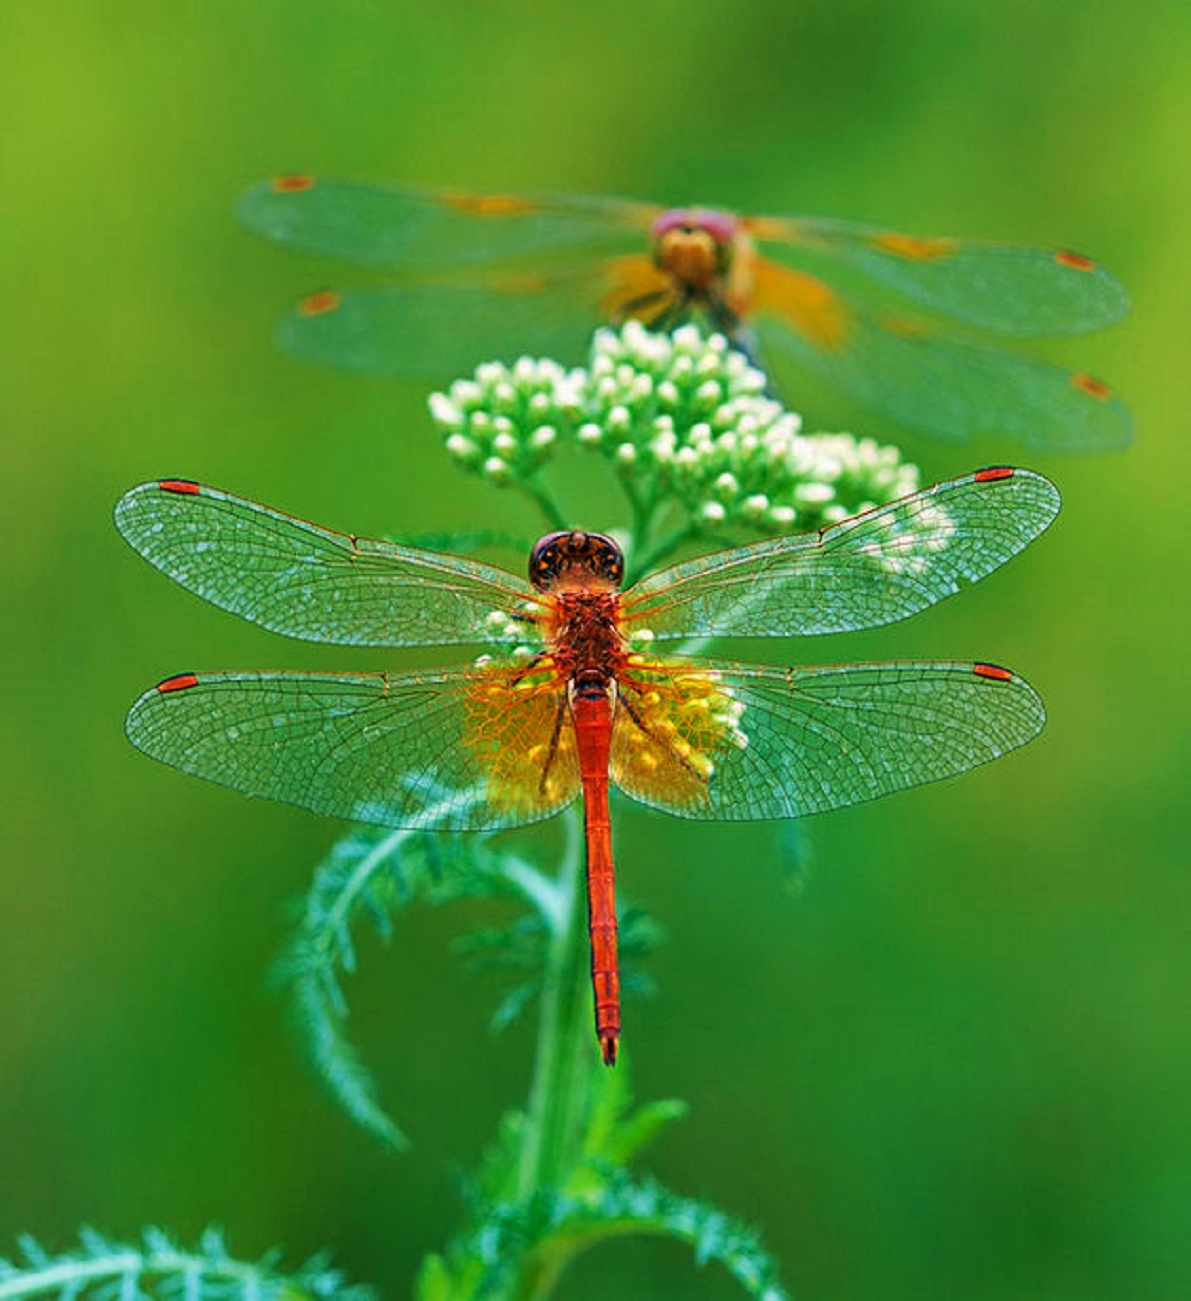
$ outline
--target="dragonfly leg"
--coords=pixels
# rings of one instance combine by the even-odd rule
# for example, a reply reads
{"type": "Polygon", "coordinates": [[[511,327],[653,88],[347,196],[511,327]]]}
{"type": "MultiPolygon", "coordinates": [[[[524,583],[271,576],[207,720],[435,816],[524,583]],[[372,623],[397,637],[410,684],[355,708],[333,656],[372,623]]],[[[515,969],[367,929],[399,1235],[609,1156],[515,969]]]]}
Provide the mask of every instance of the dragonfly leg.
{"type": "Polygon", "coordinates": [[[559,741],[568,706],[568,700],[566,694],[560,694],[557,710],[546,757],[539,784],[539,794],[544,795],[547,782],[551,768],[556,756],[559,741]]]}
{"type": "Polygon", "coordinates": [[[618,306],[615,313],[617,321],[623,321],[632,317],[657,303],[664,302],[668,308],[671,294],[667,288],[648,292],[618,306]]]}
{"type": "Polygon", "coordinates": [[[667,751],[672,759],[706,786],[707,775],[678,752],[671,743],[648,725],[632,703],[626,693],[631,691],[640,694],[639,689],[629,682],[620,679],[618,686],[617,702],[623,706],[631,721],[638,729],[655,744],[667,751]]]}
{"type": "Polygon", "coordinates": [[[554,663],[554,657],[549,651],[541,651],[534,654],[521,670],[511,679],[511,686],[516,686],[527,677],[544,667],[552,667],[554,663]]]}

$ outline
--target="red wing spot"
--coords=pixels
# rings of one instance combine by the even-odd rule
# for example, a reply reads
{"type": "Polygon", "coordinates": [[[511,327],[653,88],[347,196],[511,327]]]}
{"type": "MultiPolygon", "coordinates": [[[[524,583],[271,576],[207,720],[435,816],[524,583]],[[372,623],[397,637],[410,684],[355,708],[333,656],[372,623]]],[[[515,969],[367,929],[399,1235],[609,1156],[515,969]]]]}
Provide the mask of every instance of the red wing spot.
{"type": "Polygon", "coordinates": [[[1058,250],[1054,256],[1056,262],[1062,266],[1083,272],[1089,272],[1096,269],[1096,263],[1091,259],[1069,250],[1058,250]]]}
{"type": "Polygon", "coordinates": [[[1012,680],[1013,676],[1012,672],[1002,667],[988,663],[975,663],[972,670],[977,676],[996,681],[1007,682],[1012,680]]]}
{"type": "Polygon", "coordinates": [[[157,486],[164,491],[181,495],[200,495],[200,485],[193,481],[169,479],[160,481],[157,486]]]}
{"type": "Polygon", "coordinates": [[[198,685],[198,677],[192,673],[186,673],[167,678],[157,685],[156,690],[163,694],[188,689],[198,685]]]}
{"type": "Polygon", "coordinates": [[[973,477],[975,482],[987,482],[1003,480],[1014,477],[1016,470],[1011,467],[999,466],[986,468],[975,472],[973,477]]]}
{"type": "Polygon", "coordinates": [[[1108,384],[1090,375],[1080,372],[1074,372],[1070,377],[1070,381],[1074,387],[1085,393],[1100,402],[1105,402],[1112,398],[1114,392],[1108,384]]]}
{"type": "Polygon", "coordinates": [[[272,188],[275,193],[282,194],[289,194],[306,192],[312,190],[316,183],[314,177],[307,175],[289,175],[276,178],[272,181],[272,188]]]}
{"type": "Polygon", "coordinates": [[[332,291],[319,291],[301,300],[298,305],[298,311],[301,315],[311,317],[329,313],[337,310],[341,302],[340,295],[332,291]]]}

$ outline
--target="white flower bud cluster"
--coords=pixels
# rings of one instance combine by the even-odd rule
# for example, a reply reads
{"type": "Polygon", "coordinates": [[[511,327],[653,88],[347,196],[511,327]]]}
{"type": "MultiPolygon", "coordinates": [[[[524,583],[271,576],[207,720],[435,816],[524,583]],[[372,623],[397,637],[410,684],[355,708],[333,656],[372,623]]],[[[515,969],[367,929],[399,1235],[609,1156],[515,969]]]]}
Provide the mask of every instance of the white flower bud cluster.
{"type": "Polygon", "coordinates": [[[687,444],[690,430],[711,420],[726,402],[763,395],[766,379],[718,333],[705,337],[696,326],[683,326],[671,335],[649,333],[639,322],[629,321],[618,331],[603,329],[594,338],[584,395],[585,421],[578,433],[580,443],[605,451],[619,467],[632,467],[633,476],[649,477],[671,464],[675,455],[687,444]]]}
{"type": "Polygon", "coordinates": [[[619,465],[673,493],[687,508],[699,526],[709,531],[729,525],[766,533],[815,529],[917,490],[918,468],[901,460],[898,449],[847,434],[802,434],[800,417],[765,395],[767,379],[719,334],[704,336],[696,326],[685,326],[668,336],[651,334],[634,321],[617,332],[602,329],[595,338],[584,403],[585,422],[577,432],[581,443],[604,450],[619,465]]]}
{"type": "Polygon", "coordinates": [[[512,368],[490,362],[429,400],[431,413],[454,460],[497,484],[524,482],[551,455],[561,433],[572,435],[581,446],[601,451],[642,496],[669,495],[682,503],[699,529],[745,528],[760,534],[816,529],[917,490],[918,468],[902,460],[898,449],[847,434],[802,434],[800,417],[766,395],[767,378],[722,336],[687,324],[669,335],[652,333],[632,320],[618,330],[597,330],[587,370],[566,371],[554,361],[521,358],[512,368]]]}
{"type": "Polygon", "coordinates": [[[559,429],[570,424],[578,410],[581,372],[567,373],[557,362],[521,357],[511,368],[499,363],[486,363],[478,367],[473,378],[455,381],[447,393],[433,393],[429,399],[430,415],[444,437],[446,451],[461,467],[478,473],[498,486],[525,479],[550,457],[558,439],[559,429]]]}

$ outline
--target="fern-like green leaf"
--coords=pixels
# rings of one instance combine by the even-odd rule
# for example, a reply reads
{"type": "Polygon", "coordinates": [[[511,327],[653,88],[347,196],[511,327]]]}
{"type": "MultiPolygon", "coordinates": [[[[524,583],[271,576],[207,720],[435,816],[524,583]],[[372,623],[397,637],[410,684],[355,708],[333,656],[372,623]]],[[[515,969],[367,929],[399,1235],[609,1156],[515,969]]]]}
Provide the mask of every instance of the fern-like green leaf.
{"type": "Polygon", "coordinates": [[[568,1264],[578,1255],[608,1239],[635,1234],[673,1238],[691,1246],[696,1264],[719,1263],[747,1294],[763,1301],[788,1301],[773,1262],[754,1231],[699,1200],[679,1197],[651,1178],[635,1179],[623,1171],[613,1174],[596,1196],[580,1198],[543,1189],[521,1203],[489,1208],[481,1224],[452,1246],[447,1256],[434,1258],[424,1266],[417,1294],[419,1301],[460,1301],[504,1295],[547,1295],[568,1264]]]}
{"type": "Polygon", "coordinates": [[[122,1244],[84,1227],[78,1249],[54,1255],[29,1236],[19,1240],[19,1256],[14,1260],[0,1259],[0,1301],[51,1296],[67,1301],[90,1297],[135,1301],[151,1297],[198,1301],[372,1301],[371,1289],[348,1284],[322,1254],[287,1273],[279,1269],[281,1253],[274,1250],[254,1263],[235,1260],[228,1253],[222,1234],[215,1228],[205,1231],[196,1250],[185,1250],[159,1228],[145,1229],[140,1244],[122,1244]]]}
{"type": "Polygon", "coordinates": [[[622,1054],[618,1071],[598,1070],[592,1071],[591,1088],[579,1164],[567,1186],[569,1192],[590,1192],[605,1179],[608,1171],[625,1165],[642,1150],[665,1125],[685,1117],[688,1111],[687,1103],[677,1099],[657,1100],[632,1110],[631,1072],[627,1055],[622,1054]]]}

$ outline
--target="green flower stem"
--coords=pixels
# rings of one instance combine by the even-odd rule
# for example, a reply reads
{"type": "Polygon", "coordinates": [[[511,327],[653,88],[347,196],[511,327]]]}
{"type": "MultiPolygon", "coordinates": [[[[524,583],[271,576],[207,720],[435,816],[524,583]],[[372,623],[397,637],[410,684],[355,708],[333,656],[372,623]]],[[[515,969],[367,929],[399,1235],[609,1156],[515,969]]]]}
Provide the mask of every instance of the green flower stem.
{"type": "Polygon", "coordinates": [[[566,813],[567,841],[556,882],[558,893],[556,921],[550,947],[519,1181],[519,1192],[522,1199],[541,1189],[560,1188],[576,1157],[575,1147],[585,1102],[588,1057],[593,1050],[590,1028],[591,1013],[587,961],[588,944],[582,870],[582,830],[578,812],[574,808],[566,813]]]}
{"type": "Polygon", "coordinates": [[[542,485],[536,475],[521,482],[523,489],[541,510],[551,531],[560,531],[573,526],[552,496],[542,485]]]}
{"type": "Polygon", "coordinates": [[[675,530],[639,559],[633,561],[626,576],[625,586],[628,587],[657,568],[665,561],[682,545],[698,536],[699,529],[692,523],[688,523],[675,530]]]}

